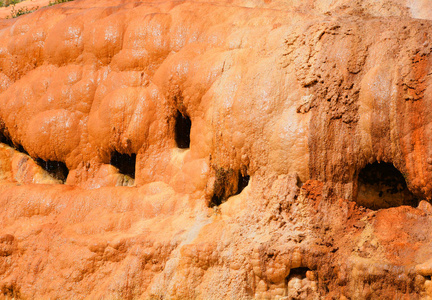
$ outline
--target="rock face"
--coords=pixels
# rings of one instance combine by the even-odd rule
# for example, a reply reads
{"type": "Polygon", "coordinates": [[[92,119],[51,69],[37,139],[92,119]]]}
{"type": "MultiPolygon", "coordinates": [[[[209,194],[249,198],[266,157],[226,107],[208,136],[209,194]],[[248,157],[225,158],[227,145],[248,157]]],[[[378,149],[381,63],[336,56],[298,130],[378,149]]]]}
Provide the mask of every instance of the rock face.
{"type": "Polygon", "coordinates": [[[34,299],[383,299],[432,297],[432,207],[428,201],[432,199],[432,67],[432,5],[427,1],[270,1],[115,1],[78,0],[40,9],[34,13],[0,23],[0,298],[34,299]]]}

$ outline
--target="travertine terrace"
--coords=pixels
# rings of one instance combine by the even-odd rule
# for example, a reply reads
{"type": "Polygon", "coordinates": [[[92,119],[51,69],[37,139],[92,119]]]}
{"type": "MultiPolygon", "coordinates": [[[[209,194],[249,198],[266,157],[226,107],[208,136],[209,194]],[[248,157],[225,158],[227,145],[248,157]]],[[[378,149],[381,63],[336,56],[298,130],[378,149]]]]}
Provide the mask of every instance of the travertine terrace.
{"type": "Polygon", "coordinates": [[[432,297],[432,116],[432,4],[425,0],[360,1],[326,0],[298,1],[284,0],[176,1],[79,0],[43,8],[15,19],[1,19],[0,23],[0,299],[419,299],[432,297]]]}

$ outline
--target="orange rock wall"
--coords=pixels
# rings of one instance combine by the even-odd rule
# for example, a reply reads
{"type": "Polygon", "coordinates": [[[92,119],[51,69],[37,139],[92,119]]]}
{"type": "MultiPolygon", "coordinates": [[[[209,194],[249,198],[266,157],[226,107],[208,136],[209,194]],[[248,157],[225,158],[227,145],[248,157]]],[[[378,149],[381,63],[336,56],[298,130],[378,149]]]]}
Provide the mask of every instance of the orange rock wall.
{"type": "Polygon", "coordinates": [[[287,299],[422,297],[432,296],[430,254],[431,205],[424,200],[417,208],[404,206],[373,211],[355,204],[360,169],[375,161],[391,162],[403,174],[410,191],[421,201],[432,197],[432,147],[429,143],[431,113],[430,80],[431,49],[432,7],[427,1],[218,1],[108,1],[78,0],[41,9],[37,12],[0,23],[0,131],[4,141],[17,149],[0,144],[0,297],[38,298],[175,299],[287,299]],[[191,118],[190,149],[180,149],[175,142],[175,125],[178,112],[191,118]],[[114,151],[137,156],[134,181],[109,162],[114,151]],[[64,185],[44,171],[37,160],[64,162],[70,172],[64,185]],[[240,176],[250,176],[249,185],[239,194],[234,196],[240,176]],[[223,198],[224,204],[209,209],[216,193],[223,198]]]}

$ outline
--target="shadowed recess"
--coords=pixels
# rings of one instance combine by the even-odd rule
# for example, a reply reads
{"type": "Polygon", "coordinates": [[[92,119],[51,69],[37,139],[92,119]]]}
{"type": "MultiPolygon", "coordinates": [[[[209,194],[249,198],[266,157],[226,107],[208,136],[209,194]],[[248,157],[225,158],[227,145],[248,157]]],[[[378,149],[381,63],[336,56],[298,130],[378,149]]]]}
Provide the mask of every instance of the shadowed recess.
{"type": "Polygon", "coordinates": [[[28,155],[28,154],[27,150],[26,152],[22,145],[16,144],[3,132],[5,131],[0,131],[0,142],[9,146],[20,152],[25,154],[28,155]]]}
{"type": "Polygon", "coordinates": [[[16,147],[11,139],[7,136],[5,134],[3,131],[0,131],[0,142],[9,146],[13,148],[17,148],[16,147]]]}
{"type": "Polygon", "coordinates": [[[360,172],[358,178],[358,187],[357,202],[358,204],[371,209],[380,209],[400,206],[405,205],[416,207],[419,201],[409,190],[404,177],[402,173],[394,167],[393,163],[381,163],[376,162],[366,165],[360,172]]]}
{"type": "Polygon", "coordinates": [[[130,154],[132,155],[126,154],[122,154],[116,151],[112,153],[111,157],[110,164],[114,166],[118,169],[121,174],[127,175],[134,179],[135,177],[136,155],[135,153],[130,154]]]}
{"type": "Polygon", "coordinates": [[[243,190],[249,183],[250,175],[245,175],[243,176],[241,172],[235,172],[231,169],[227,170],[219,169],[216,172],[216,177],[213,195],[208,207],[213,207],[218,206],[227,201],[229,197],[240,194],[243,190]]]}
{"type": "Polygon", "coordinates": [[[62,181],[64,184],[66,180],[69,173],[69,169],[67,167],[65,163],[58,161],[46,161],[42,159],[38,158],[39,159],[36,159],[37,164],[40,166],[49,173],[52,177],[61,181],[62,181]]]}
{"type": "Polygon", "coordinates": [[[306,275],[307,271],[310,271],[310,269],[306,267],[297,267],[299,268],[295,268],[291,269],[289,275],[287,276],[286,281],[289,281],[290,279],[295,277],[296,278],[302,279],[306,278],[306,275]]]}
{"type": "MultiPolygon", "coordinates": [[[[221,195],[214,193],[209,204],[209,207],[215,207],[220,205],[227,200],[221,195]]],[[[221,191],[224,195],[225,191],[224,189],[223,189],[221,191]]]]}
{"type": "Polygon", "coordinates": [[[249,175],[245,175],[243,176],[240,172],[239,175],[238,186],[237,190],[236,195],[241,193],[246,186],[248,186],[250,178],[250,176],[249,175]]]}
{"type": "Polygon", "coordinates": [[[13,144],[11,140],[5,136],[4,132],[2,131],[4,130],[0,130],[0,142],[4,144],[6,144],[12,147],[13,144]]]}
{"type": "Polygon", "coordinates": [[[186,115],[185,117],[180,111],[177,111],[176,121],[175,128],[175,138],[177,145],[177,147],[182,149],[186,149],[190,147],[190,140],[191,122],[190,118],[186,115]]]}
{"type": "Polygon", "coordinates": [[[311,284],[310,283],[314,276],[310,269],[306,267],[299,267],[291,269],[289,275],[286,277],[285,282],[287,286],[287,295],[286,299],[318,299],[314,296],[314,292],[311,284]]]}

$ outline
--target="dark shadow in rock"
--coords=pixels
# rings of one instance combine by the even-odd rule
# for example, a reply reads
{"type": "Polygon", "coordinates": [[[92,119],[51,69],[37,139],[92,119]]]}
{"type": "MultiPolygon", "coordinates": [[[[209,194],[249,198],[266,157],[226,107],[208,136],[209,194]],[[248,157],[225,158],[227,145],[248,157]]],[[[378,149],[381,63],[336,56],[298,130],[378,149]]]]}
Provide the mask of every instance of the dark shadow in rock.
{"type": "Polygon", "coordinates": [[[237,191],[235,195],[239,194],[247,187],[249,183],[250,177],[249,175],[245,175],[243,176],[240,172],[239,175],[238,186],[237,191]]]}
{"type": "Polygon", "coordinates": [[[69,170],[66,165],[65,163],[58,161],[46,161],[42,159],[38,158],[39,159],[36,159],[37,164],[40,166],[49,173],[52,177],[65,183],[68,175],[69,174],[69,170]]]}
{"type": "Polygon", "coordinates": [[[184,115],[179,111],[177,111],[176,121],[175,126],[175,140],[177,144],[177,147],[182,149],[186,149],[190,147],[190,141],[191,121],[189,117],[190,116],[184,115]]]}
{"type": "Polygon", "coordinates": [[[306,275],[307,271],[310,271],[310,269],[306,267],[301,267],[297,268],[294,268],[290,270],[290,274],[287,276],[286,280],[288,283],[289,279],[296,277],[300,279],[302,279],[306,278],[306,275]]]}
{"type": "Polygon", "coordinates": [[[18,144],[15,144],[4,132],[4,130],[1,130],[0,133],[0,142],[9,146],[20,152],[25,154],[28,155],[28,154],[27,150],[26,152],[22,145],[18,144]]]}
{"type": "Polygon", "coordinates": [[[216,170],[216,178],[214,186],[214,190],[212,198],[209,203],[209,207],[213,207],[218,206],[227,201],[229,197],[240,194],[249,183],[250,177],[249,175],[243,175],[240,171],[236,172],[231,169],[225,170],[221,168],[216,170]]]}
{"type": "Polygon", "coordinates": [[[367,165],[359,172],[358,179],[358,185],[357,198],[356,202],[360,205],[374,210],[407,205],[417,207],[419,199],[409,191],[407,184],[403,175],[392,163],[376,162],[367,165]]]}
{"type": "Polygon", "coordinates": [[[114,166],[118,169],[121,174],[130,176],[130,177],[134,179],[135,178],[136,158],[136,154],[134,153],[130,154],[132,155],[127,154],[123,154],[116,151],[111,154],[111,157],[110,164],[114,166]]]}

